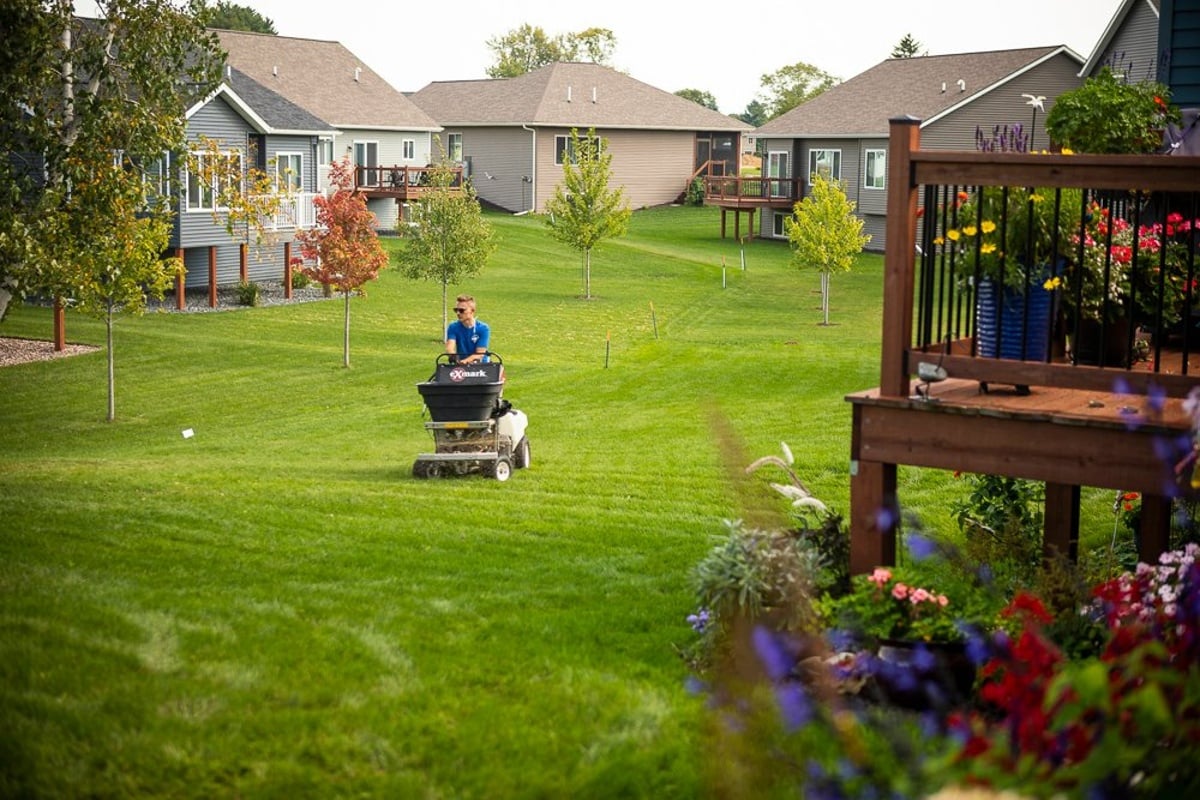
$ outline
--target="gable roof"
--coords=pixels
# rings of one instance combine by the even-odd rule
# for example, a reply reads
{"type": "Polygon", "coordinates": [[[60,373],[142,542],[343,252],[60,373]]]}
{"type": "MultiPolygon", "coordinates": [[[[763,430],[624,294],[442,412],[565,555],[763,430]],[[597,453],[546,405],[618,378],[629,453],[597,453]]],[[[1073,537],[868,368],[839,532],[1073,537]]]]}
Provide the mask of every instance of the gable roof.
{"type": "Polygon", "coordinates": [[[500,126],[517,125],[622,129],[751,131],[752,127],[736,119],[642,82],[608,67],[590,63],[561,62],[551,64],[517,77],[497,79],[433,82],[411,96],[412,100],[445,125],[466,126],[500,126]]]}
{"type": "Polygon", "coordinates": [[[758,128],[755,136],[800,137],[826,136],[835,137],[887,137],[889,119],[906,115],[922,120],[923,126],[1003,85],[1015,77],[1057,55],[1065,54],[1082,64],[1082,58],[1062,45],[1045,47],[936,56],[889,59],[832,88],[758,128]]]}
{"type": "Polygon", "coordinates": [[[436,121],[378,75],[338,42],[223,30],[215,30],[221,46],[227,53],[227,62],[254,81],[334,126],[386,130],[441,130],[436,121]]]}
{"type": "MultiPolygon", "coordinates": [[[[312,135],[329,134],[333,132],[333,126],[260,84],[234,68],[227,66],[223,87],[227,98],[243,116],[249,120],[260,133],[300,135],[312,135]]],[[[189,109],[188,118],[193,113],[189,109]]]]}
{"type": "Polygon", "coordinates": [[[1080,72],[1080,76],[1087,75],[1097,68],[1099,61],[1106,51],[1136,5],[1146,5],[1156,19],[1160,17],[1160,0],[1123,0],[1116,10],[1080,72]]]}

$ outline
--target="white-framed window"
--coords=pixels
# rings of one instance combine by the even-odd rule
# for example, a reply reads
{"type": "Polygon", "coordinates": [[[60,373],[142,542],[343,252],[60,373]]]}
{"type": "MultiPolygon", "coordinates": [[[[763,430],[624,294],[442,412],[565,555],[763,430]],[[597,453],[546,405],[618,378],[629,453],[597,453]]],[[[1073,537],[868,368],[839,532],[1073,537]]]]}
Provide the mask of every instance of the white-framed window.
{"type": "Polygon", "coordinates": [[[461,163],[463,160],[463,145],[461,133],[451,133],[447,135],[447,156],[448,160],[454,163],[461,163]]]}
{"type": "Polygon", "coordinates": [[[886,149],[867,149],[865,153],[864,178],[864,188],[883,190],[886,186],[886,149]]]}
{"type": "Polygon", "coordinates": [[[222,178],[222,173],[240,176],[242,172],[242,153],[238,151],[224,151],[217,157],[235,162],[224,168],[209,169],[208,161],[213,157],[207,152],[192,152],[189,159],[197,165],[197,171],[187,170],[185,175],[186,191],[186,211],[210,211],[221,208],[215,205],[216,200],[228,185],[222,178]],[[211,179],[206,180],[200,176],[207,172],[211,173],[211,179]]]}
{"type": "Polygon", "coordinates": [[[773,213],[773,236],[787,239],[788,234],[787,229],[787,220],[791,215],[785,212],[777,211],[773,213]]]}
{"type": "MultiPolygon", "coordinates": [[[[574,144],[571,136],[559,135],[555,137],[555,165],[561,165],[567,163],[576,163],[576,157],[574,151],[574,144]]],[[[591,137],[591,139],[595,152],[599,153],[602,148],[602,140],[598,137],[591,137]]],[[[581,140],[589,137],[579,137],[581,140]]]]}
{"type": "Polygon", "coordinates": [[[319,166],[329,166],[333,161],[333,152],[334,142],[332,137],[319,137],[317,147],[317,162],[319,166]]]}
{"type": "Polygon", "coordinates": [[[172,201],[172,183],[171,166],[173,161],[171,152],[165,152],[161,157],[149,163],[143,173],[144,194],[147,205],[157,205],[164,202],[170,205],[172,201]]]}
{"type": "Polygon", "coordinates": [[[275,174],[276,186],[281,190],[291,192],[300,192],[303,188],[303,154],[298,152],[279,152],[275,158],[275,174]]]}
{"type": "Polygon", "coordinates": [[[415,140],[411,139],[404,139],[402,142],[402,156],[404,160],[413,160],[415,157],[415,140]]]}
{"type": "Polygon", "coordinates": [[[809,178],[811,183],[813,176],[820,176],[828,180],[841,180],[841,150],[837,149],[810,149],[809,178]]]}
{"type": "Polygon", "coordinates": [[[769,151],[766,158],[767,177],[773,179],[768,182],[768,196],[773,197],[790,197],[790,153],[786,151],[769,151]]]}

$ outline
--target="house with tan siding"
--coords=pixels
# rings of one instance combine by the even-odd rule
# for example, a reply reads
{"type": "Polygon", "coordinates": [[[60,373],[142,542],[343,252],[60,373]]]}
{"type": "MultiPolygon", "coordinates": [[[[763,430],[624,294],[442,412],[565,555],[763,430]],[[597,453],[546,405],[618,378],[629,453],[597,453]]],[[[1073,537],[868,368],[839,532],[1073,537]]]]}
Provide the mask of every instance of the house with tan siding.
{"type": "Polygon", "coordinates": [[[541,211],[561,180],[565,143],[574,128],[582,134],[593,128],[612,154],[612,184],[622,186],[633,209],[678,202],[694,175],[717,169],[736,176],[741,150],[741,136],[753,129],[737,120],[603,66],[589,63],[555,63],[514,78],[434,82],[410,96],[413,101],[444,128],[440,136],[450,160],[463,165],[483,203],[512,212],[541,211]]]}
{"type": "MultiPolygon", "coordinates": [[[[1027,149],[1042,150],[1050,145],[1042,123],[1056,96],[1081,84],[1082,58],[1064,45],[1022,49],[888,59],[756,129],[763,156],[763,177],[804,180],[804,195],[814,172],[841,180],[872,238],[869,249],[882,251],[886,245],[887,139],[890,119],[907,116],[920,120],[922,149],[963,150],[1009,147],[1021,136],[1027,149]],[[1042,98],[1040,110],[1034,107],[1032,98],[1042,98]]],[[[784,221],[791,209],[776,208],[762,218],[759,233],[767,237],[785,238],[784,221]]]]}
{"type": "MultiPolygon", "coordinates": [[[[385,167],[423,167],[438,160],[433,140],[441,125],[338,42],[221,30],[216,31],[221,46],[227,53],[227,62],[260,84],[329,123],[334,130],[322,141],[317,164],[318,185],[322,191],[328,187],[328,166],[334,160],[349,156],[356,167],[366,168],[366,175],[378,176],[385,167]]],[[[393,229],[402,211],[393,198],[369,196],[368,207],[377,216],[379,229],[393,229]]]]}

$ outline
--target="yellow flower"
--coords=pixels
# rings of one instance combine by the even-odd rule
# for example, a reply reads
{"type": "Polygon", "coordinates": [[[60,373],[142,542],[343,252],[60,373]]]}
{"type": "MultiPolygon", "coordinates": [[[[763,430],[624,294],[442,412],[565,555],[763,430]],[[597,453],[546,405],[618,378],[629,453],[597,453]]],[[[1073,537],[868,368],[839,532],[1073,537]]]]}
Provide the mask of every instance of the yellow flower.
{"type": "Polygon", "coordinates": [[[1053,291],[1057,289],[1061,286],[1062,282],[1060,277],[1056,276],[1045,281],[1043,288],[1048,291],[1053,291]]]}
{"type": "Polygon", "coordinates": [[[984,254],[990,254],[996,251],[997,247],[994,243],[984,243],[981,247],[981,252],[984,254]]]}
{"type": "Polygon", "coordinates": [[[976,236],[977,230],[974,225],[963,226],[962,233],[967,236],[970,237],[976,236]]]}
{"type": "Polygon", "coordinates": [[[946,231],[946,237],[952,241],[957,242],[960,237],[960,232],[956,229],[950,229],[946,231]]]}
{"type": "Polygon", "coordinates": [[[984,234],[990,234],[996,230],[996,225],[993,221],[989,220],[984,220],[981,224],[981,229],[984,234]]]}
{"type": "Polygon", "coordinates": [[[943,244],[945,240],[940,236],[938,236],[933,240],[934,244],[939,246],[943,244]]]}

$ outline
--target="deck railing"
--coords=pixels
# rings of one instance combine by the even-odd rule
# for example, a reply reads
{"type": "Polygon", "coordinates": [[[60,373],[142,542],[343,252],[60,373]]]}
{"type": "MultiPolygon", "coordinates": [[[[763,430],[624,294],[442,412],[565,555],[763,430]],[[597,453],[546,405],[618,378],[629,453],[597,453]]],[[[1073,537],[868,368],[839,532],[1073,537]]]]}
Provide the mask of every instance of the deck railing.
{"type": "Polygon", "coordinates": [[[266,223],[264,227],[269,230],[296,230],[309,229],[316,226],[316,207],[313,201],[319,193],[307,192],[299,192],[282,198],[279,209],[266,223]]]}
{"type": "Polygon", "coordinates": [[[775,202],[785,204],[803,198],[804,180],[793,178],[711,176],[705,178],[705,197],[706,201],[731,202],[746,200],[761,204],[775,202]]]}
{"type": "MultiPolygon", "coordinates": [[[[442,167],[418,167],[394,165],[392,166],[357,166],[354,170],[355,189],[396,194],[403,196],[417,196],[433,187],[433,174],[442,167]]],[[[452,188],[462,188],[464,179],[463,170],[460,166],[447,168],[451,177],[449,185],[452,188]]]]}
{"type": "Polygon", "coordinates": [[[1187,393],[1200,370],[1187,367],[1200,322],[1200,274],[1194,221],[1200,218],[1200,158],[1163,155],[1113,156],[921,151],[915,122],[893,121],[889,179],[910,177],[906,189],[889,193],[881,391],[905,397],[918,361],[938,361],[955,377],[1005,384],[1110,390],[1117,371],[1133,390],[1146,390],[1152,382],[1176,397],[1187,393]],[[1026,281],[1013,280],[1026,266],[1011,251],[1037,249],[1033,239],[1058,256],[1042,259],[1026,281]],[[985,295],[1008,284],[1009,300],[989,308],[985,295]],[[1039,228],[1048,215],[1071,223],[1039,228]],[[983,211],[982,192],[998,200],[983,211]],[[985,288],[989,268],[1000,283],[985,288]],[[1095,328],[1098,348],[1084,348],[1095,328]],[[1049,327],[1038,328],[1038,315],[1049,317],[1049,327]]]}

